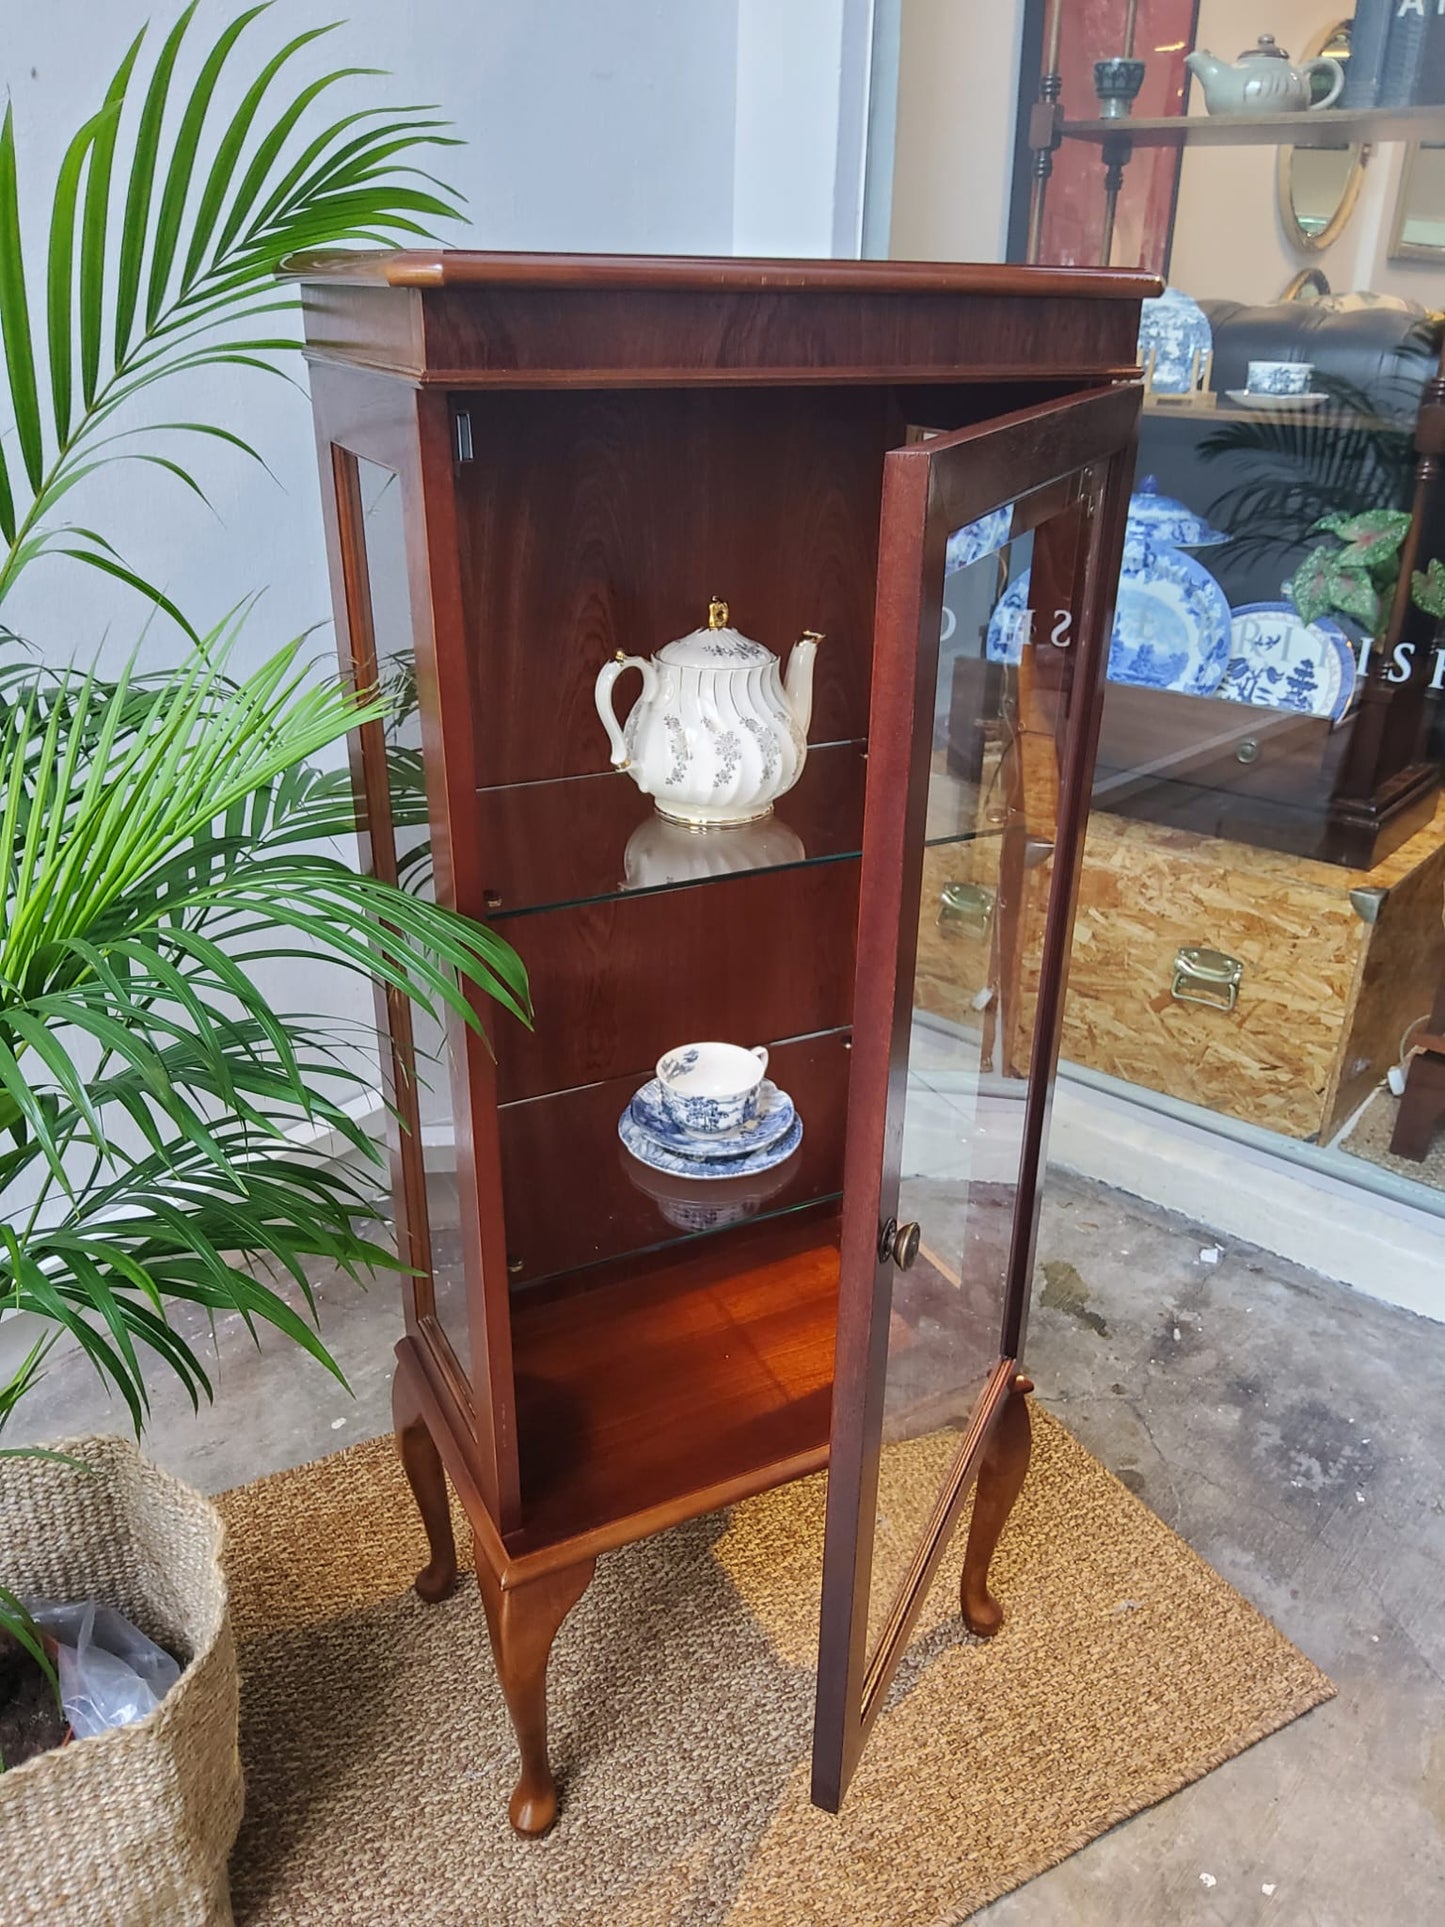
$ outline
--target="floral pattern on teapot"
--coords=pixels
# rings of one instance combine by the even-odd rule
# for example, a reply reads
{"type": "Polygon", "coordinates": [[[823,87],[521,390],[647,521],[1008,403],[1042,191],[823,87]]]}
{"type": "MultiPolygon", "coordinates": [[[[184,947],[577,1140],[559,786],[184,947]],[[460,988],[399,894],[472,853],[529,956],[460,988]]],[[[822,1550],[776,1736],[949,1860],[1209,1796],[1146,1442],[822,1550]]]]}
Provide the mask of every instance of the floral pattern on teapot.
{"type": "Polygon", "coordinates": [[[668,644],[651,660],[620,653],[600,670],[595,689],[597,708],[612,747],[612,764],[627,772],[663,815],[696,828],[753,821],[770,813],[775,799],[794,786],[804,767],[811,710],[813,665],[821,635],[809,630],[794,646],[785,677],[773,652],[728,626],[728,604],[716,599],[710,604],[708,626],[668,644]],[[642,674],[642,692],[621,727],[612,706],[612,689],[618,677],[631,668],[642,674]]]}

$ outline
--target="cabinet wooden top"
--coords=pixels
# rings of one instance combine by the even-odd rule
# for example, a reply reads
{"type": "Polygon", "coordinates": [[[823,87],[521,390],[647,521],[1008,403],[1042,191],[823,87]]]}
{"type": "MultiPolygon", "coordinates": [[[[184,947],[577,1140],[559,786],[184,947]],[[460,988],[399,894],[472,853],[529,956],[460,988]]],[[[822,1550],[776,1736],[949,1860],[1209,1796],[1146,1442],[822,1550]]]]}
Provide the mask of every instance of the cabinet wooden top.
{"type": "Polygon", "coordinates": [[[426,385],[452,389],[861,383],[1097,385],[1136,372],[1139,303],[1160,290],[1157,279],[1145,274],[984,264],[496,253],[435,250],[296,256],[285,271],[302,282],[308,353],[315,360],[349,363],[426,385]]]}
{"type": "Polygon", "coordinates": [[[1140,300],[1161,294],[1163,282],[1143,272],[975,263],[473,251],[432,249],[309,253],[291,257],[283,271],[297,279],[423,289],[480,287],[664,292],[669,291],[995,294],[1140,300]]]}

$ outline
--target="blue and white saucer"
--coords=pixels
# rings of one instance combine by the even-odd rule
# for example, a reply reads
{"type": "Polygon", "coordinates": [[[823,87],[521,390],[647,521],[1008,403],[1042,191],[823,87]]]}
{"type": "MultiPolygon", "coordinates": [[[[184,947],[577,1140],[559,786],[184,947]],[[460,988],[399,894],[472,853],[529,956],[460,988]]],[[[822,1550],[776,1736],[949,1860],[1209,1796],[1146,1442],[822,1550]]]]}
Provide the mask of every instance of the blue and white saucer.
{"type": "Polygon", "coordinates": [[[759,1116],[738,1132],[707,1139],[677,1129],[661,1109],[659,1080],[653,1079],[636,1094],[619,1118],[618,1131],[625,1148],[642,1162],[659,1171],[703,1179],[729,1179],[765,1171],[789,1157],[802,1140],[802,1123],[789,1096],[767,1080],[762,1086],[759,1116]]]}

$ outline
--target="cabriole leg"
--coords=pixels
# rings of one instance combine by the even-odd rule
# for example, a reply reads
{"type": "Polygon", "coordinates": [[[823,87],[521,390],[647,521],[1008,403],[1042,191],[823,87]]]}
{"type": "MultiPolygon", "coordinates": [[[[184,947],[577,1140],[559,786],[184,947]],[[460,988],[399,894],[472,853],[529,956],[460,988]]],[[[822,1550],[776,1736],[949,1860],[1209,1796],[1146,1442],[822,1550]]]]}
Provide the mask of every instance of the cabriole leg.
{"type": "Polygon", "coordinates": [[[548,1760],[546,1682],[548,1661],[555,1634],[593,1577],[595,1559],[516,1583],[507,1583],[492,1568],[478,1544],[476,1566],[498,1676],[520,1751],[520,1774],[509,1803],[509,1817],[514,1830],[530,1837],[545,1833],[557,1815],[557,1791],[548,1760]]]}
{"type": "Polygon", "coordinates": [[[989,1569],[994,1552],[1027,1473],[1031,1446],[1031,1427],[1026,1394],[1033,1390],[1032,1382],[1019,1375],[994,1429],[979,1472],[960,1585],[961,1612],[967,1627],[978,1637],[993,1637],[1003,1624],[1003,1609],[988,1589],[989,1569]]]}
{"type": "Polygon", "coordinates": [[[403,1372],[398,1370],[393,1379],[393,1414],[397,1450],[426,1531],[430,1556],[428,1564],[417,1574],[414,1584],[417,1595],[430,1604],[445,1598],[456,1585],[458,1565],[446,1477],[441,1457],[403,1372]]]}

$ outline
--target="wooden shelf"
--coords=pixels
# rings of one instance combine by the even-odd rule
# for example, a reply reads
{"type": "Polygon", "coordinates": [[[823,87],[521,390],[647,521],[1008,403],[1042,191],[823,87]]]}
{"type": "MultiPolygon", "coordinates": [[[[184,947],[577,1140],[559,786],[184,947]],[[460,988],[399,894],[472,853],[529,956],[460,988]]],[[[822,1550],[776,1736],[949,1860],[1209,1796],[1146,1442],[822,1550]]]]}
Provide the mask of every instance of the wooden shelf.
{"type": "Polygon", "coordinates": [[[1267,116],[1198,115],[1064,121],[1060,130],[1063,138],[1098,143],[1124,135],[1137,147],[1163,148],[1205,146],[1286,145],[1320,148],[1364,142],[1409,141],[1437,137],[1445,140],[1445,105],[1384,109],[1328,110],[1267,116]]]}
{"type": "Polygon", "coordinates": [[[1240,422],[1288,422],[1295,426],[1326,428],[1330,433],[1396,431],[1409,436],[1414,423],[1409,419],[1367,415],[1341,401],[1304,409],[1292,406],[1288,397],[1278,397],[1276,406],[1255,409],[1230,402],[1224,394],[1213,392],[1193,402],[1168,402],[1146,397],[1142,413],[1152,421],[1187,422],[1201,427],[1240,422]]]}
{"type": "Polygon", "coordinates": [[[639,1515],[688,1517],[825,1465],[830,1417],[838,1276],[837,1208],[828,1207],[780,1224],[747,1227],[681,1254],[616,1265],[589,1275],[587,1286],[522,1294],[514,1302],[512,1321],[524,1527],[507,1539],[514,1557],[592,1533],[615,1545],[637,1536],[639,1515]]]}

